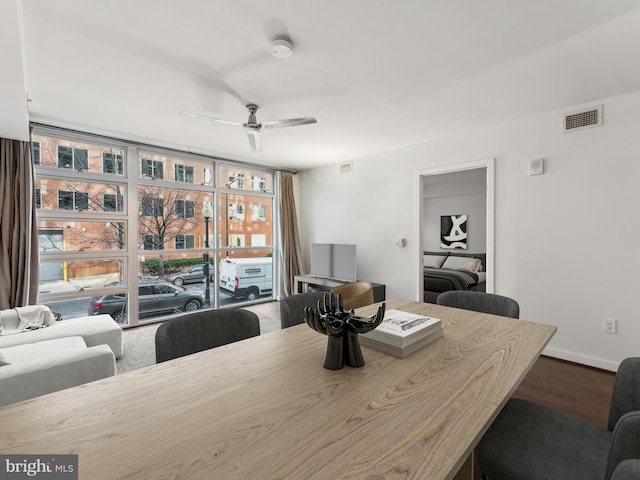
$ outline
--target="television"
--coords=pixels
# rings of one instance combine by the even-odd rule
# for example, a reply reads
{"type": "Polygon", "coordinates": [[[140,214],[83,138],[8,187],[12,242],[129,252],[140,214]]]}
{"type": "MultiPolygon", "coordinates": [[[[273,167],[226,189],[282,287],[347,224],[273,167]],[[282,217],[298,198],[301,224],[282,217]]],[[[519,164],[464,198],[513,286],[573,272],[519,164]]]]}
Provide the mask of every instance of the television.
{"type": "Polygon", "coordinates": [[[356,245],[346,244],[335,244],[313,243],[311,247],[311,274],[315,276],[329,278],[346,281],[356,281],[356,245]]]}

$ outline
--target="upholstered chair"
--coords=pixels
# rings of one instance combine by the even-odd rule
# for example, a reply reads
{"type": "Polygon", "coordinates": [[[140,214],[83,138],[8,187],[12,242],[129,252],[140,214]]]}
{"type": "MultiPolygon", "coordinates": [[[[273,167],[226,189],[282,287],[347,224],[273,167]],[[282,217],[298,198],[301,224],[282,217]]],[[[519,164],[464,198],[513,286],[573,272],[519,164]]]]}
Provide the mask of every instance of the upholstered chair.
{"type": "Polygon", "coordinates": [[[156,362],[158,363],[259,335],[260,331],[259,317],[254,313],[247,310],[237,308],[235,309],[222,309],[202,310],[184,313],[165,322],[157,329],[155,338],[156,354],[156,362]]]}
{"type": "Polygon", "coordinates": [[[345,310],[349,310],[368,305],[373,304],[374,302],[373,288],[371,283],[359,281],[360,282],[352,282],[332,288],[332,292],[341,296],[345,310]]]}
{"type": "Polygon", "coordinates": [[[477,446],[475,455],[483,477],[493,480],[530,480],[541,479],[586,480],[637,479],[640,468],[637,461],[624,463],[627,459],[640,459],[640,358],[628,358],[621,363],[616,376],[608,420],[608,428],[604,429],[579,419],[522,399],[510,399],[504,408],[477,446]]]}
{"type": "Polygon", "coordinates": [[[281,327],[282,329],[303,323],[304,323],[304,310],[306,306],[317,307],[319,301],[323,299],[326,292],[317,291],[291,295],[280,300],[281,327]]]}
{"type": "Polygon", "coordinates": [[[494,294],[474,291],[452,290],[440,294],[437,298],[437,304],[440,305],[497,315],[513,318],[519,318],[519,304],[514,300],[508,297],[494,294]]]}

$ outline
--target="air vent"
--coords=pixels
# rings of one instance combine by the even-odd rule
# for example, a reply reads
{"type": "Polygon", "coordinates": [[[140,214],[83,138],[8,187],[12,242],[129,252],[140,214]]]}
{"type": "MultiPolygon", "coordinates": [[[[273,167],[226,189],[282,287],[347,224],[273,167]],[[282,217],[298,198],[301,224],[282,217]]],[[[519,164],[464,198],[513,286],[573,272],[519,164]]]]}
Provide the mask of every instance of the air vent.
{"type": "Polygon", "coordinates": [[[602,105],[596,107],[592,107],[582,110],[569,113],[564,115],[563,128],[563,132],[567,132],[572,131],[601,126],[602,124],[602,105]]]}
{"type": "Polygon", "coordinates": [[[349,163],[341,164],[340,167],[340,174],[343,174],[352,173],[352,164],[351,162],[349,163]]]}

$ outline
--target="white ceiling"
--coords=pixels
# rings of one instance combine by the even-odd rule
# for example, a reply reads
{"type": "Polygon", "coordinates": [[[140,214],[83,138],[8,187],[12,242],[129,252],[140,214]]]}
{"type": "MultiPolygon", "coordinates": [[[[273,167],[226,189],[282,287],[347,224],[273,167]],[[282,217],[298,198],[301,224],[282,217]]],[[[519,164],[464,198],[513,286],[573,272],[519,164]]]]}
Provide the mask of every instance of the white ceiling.
{"type": "Polygon", "coordinates": [[[30,119],[255,163],[298,169],[343,162],[485,125],[511,120],[549,110],[568,108],[639,89],[640,3],[634,0],[131,0],[16,0],[23,13],[23,61],[30,119]],[[260,121],[314,115],[319,123],[262,132],[262,152],[251,153],[245,133],[238,127],[207,122],[178,114],[182,110],[200,112],[235,121],[246,121],[245,103],[258,103],[260,121]],[[289,35],[296,47],[293,57],[285,60],[270,56],[269,39],[282,34],[289,35]]]}

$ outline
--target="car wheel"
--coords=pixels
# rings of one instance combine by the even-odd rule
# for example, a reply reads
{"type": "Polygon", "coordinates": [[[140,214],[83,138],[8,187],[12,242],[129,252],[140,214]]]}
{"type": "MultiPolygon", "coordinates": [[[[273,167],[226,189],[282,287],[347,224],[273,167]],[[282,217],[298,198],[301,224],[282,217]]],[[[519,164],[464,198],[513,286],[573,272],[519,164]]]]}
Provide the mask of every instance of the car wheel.
{"type": "Polygon", "coordinates": [[[202,305],[197,301],[195,300],[191,300],[185,304],[185,311],[195,311],[200,309],[202,305]]]}
{"type": "Polygon", "coordinates": [[[259,294],[258,290],[256,289],[253,289],[249,290],[246,296],[246,299],[250,301],[256,300],[258,298],[259,294]]]}
{"type": "Polygon", "coordinates": [[[184,279],[182,277],[178,277],[174,280],[174,284],[178,286],[182,286],[184,283],[184,279]]]}
{"type": "Polygon", "coordinates": [[[115,322],[119,324],[126,324],[128,320],[127,313],[124,311],[120,311],[114,316],[113,317],[115,322]]]}

